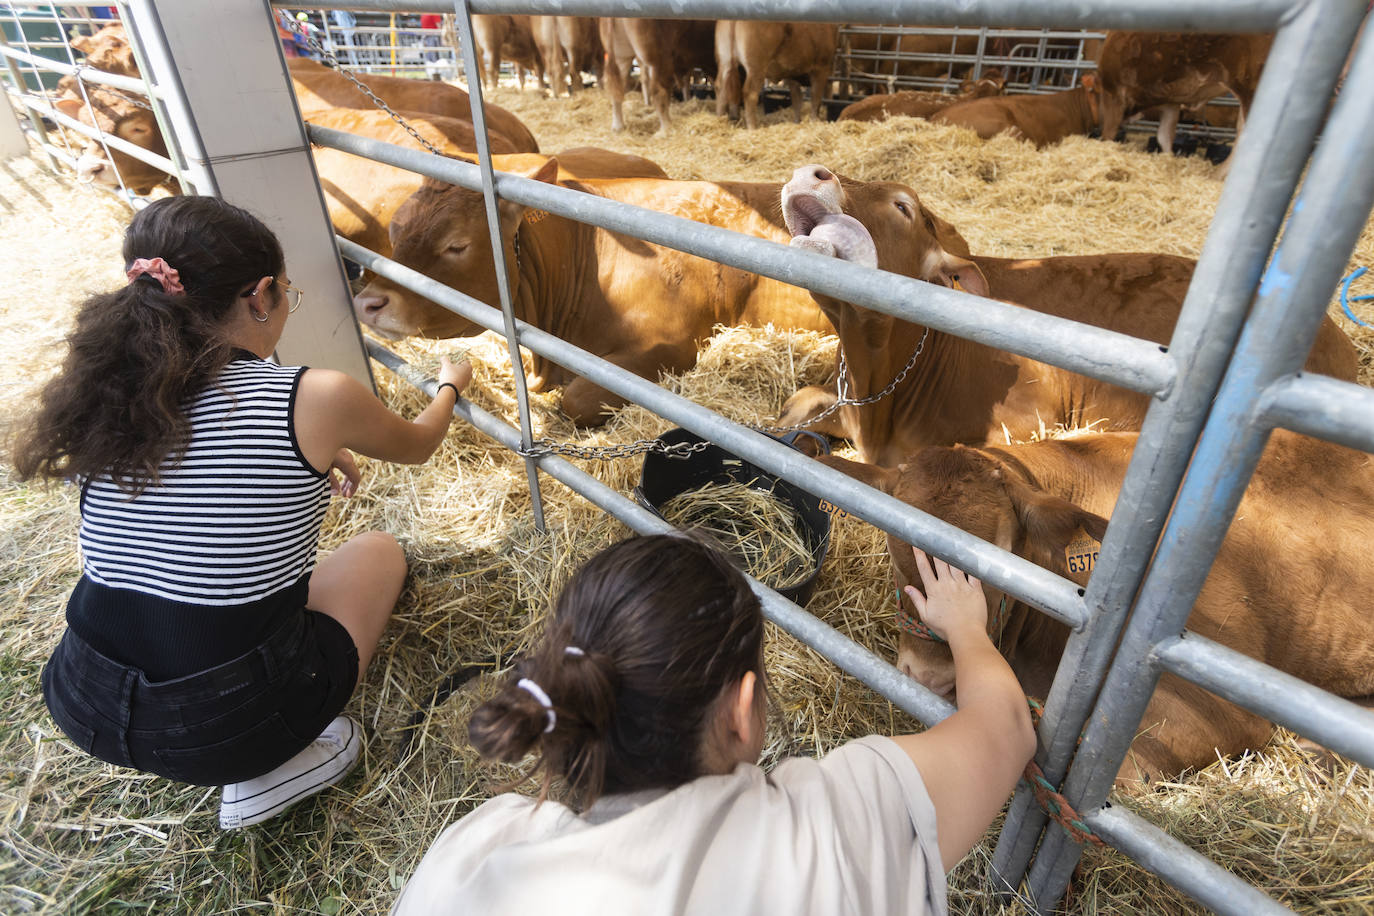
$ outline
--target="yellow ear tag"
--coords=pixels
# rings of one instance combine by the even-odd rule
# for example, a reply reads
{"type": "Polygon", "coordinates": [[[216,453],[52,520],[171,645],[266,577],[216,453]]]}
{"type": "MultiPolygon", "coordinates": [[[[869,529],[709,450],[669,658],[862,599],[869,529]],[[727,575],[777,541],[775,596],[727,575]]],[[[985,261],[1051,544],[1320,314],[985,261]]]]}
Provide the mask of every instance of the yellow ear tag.
{"type": "Polygon", "coordinates": [[[1080,526],[1065,548],[1065,559],[1068,570],[1072,573],[1084,573],[1091,572],[1097,561],[1101,546],[1100,542],[1090,536],[1080,526]]]}
{"type": "Polygon", "coordinates": [[[524,217],[526,222],[532,223],[536,223],[544,219],[549,215],[547,211],[539,210],[527,210],[524,217]]]}
{"type": "Polygon", "coordinates": [[[956,290],[966,291],[959,281],[957,275],[951,277],[951,287],[956,290]]]}

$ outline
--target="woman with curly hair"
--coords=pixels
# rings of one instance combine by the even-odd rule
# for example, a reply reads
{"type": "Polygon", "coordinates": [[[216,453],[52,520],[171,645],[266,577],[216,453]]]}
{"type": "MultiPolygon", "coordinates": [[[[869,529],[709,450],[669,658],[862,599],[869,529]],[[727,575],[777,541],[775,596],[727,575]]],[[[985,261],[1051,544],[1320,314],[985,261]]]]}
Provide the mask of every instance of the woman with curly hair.
{"type": "Polygon", "coordinates": [[[43,694],[55,721],[79,748],[102,760],[194,784],[224,786],[219,821],[227,829],[257,823],[344,777],[360,756],[361,729],[341,713],[366,668],[403,585],[407,562],[395,538],[378,530],[358,535],[318,562],[315,549],[331,491],[350,497],[360,481],[351,450],[381,460],[413,464],[428,460],[444,438],[459,393],[471,377],[471,366],[442,364],[437,397],[411,422],[392,413],[363,385],[342,372],[277,365],[268,361],[303,294],[289,282],[281,246],[267,226],[246,211],[213,197],[171,197],[154,202],[133,218],[122,245],[128,285],[90,298],[80,308],[62,370],[44,389],[32,420],[21,432],[12,459],[21,479],[73,480],[81,486],[81,576],[66,606],[67,629],[42,673],[43,694]]]}

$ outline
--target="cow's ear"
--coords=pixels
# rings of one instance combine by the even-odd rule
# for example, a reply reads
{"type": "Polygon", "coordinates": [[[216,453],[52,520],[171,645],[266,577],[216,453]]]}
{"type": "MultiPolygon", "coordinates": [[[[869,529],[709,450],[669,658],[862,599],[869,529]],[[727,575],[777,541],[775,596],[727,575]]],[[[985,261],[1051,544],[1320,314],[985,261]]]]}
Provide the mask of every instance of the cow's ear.
{"type": "Polygon", "coordinates": [[[85,103],[81,99],[72,97],[65,97],[54,100],[53,104],[55,108],[73,119],[78,119],[85,103]]]}
{"type": "Polygon", "coordinates": [[[1081,531],[1099,543],[1105,536],[1107,520],[1064,499],[1045,492],[1023,481],[1019,476],[1012,473],[1004,473],[1007,491],[1025,536],[1027,558],[1041,566],[1063,574],[1066,570],[1065,552],[1081,531]]]}
{"type": "Polygon", "coordinates": [[[829,467],[836,469],[861,482],[891,494],[899,474],[898,470],[849,460],[830,455],[815,457],[815,460],[829,467]]]}
{"type": "Polygon", "coordinates": [[[933,276],[924,278],[929,281],[941,283],[948,287],[962,290],[984,297],[990,297],[990,290],[987,280],[979,268],[972,261],[946,252],[939,262],[933,276]]]}
{"type": "Polygon", "coordinates": [[[90,47],[91,37],[84,35],[76,35],[69,38],[69,43],[72,48],[79,51],[83,54],[90,54],[90,47]]]}
{"type": "Polygon", "coordinates": [[[1095,92],[1098,88],[1098,79],[1096,74],[1091,72],[1082,75],[1080,78],[1081,85],[1089,92],[1095,92]]]}
{"type": "Polygon", "coordinates": [[[535,180],[556,185],[558,179],[559,165],[558,161],[556,157],[550,157],[527,176],[535,180]]]}

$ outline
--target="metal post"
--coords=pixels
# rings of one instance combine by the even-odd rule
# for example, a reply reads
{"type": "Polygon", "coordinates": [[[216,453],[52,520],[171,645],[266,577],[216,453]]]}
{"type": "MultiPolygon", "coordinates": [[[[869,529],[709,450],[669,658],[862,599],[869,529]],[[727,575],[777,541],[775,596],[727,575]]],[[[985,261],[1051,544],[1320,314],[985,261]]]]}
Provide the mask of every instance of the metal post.
{"type": "MultiPolygon", "coordinates": [[[[515,385],[522,444],[527,449],[533,444],[533,438],[526,382],[517,331],[504,247],[501,235],[489,140],[487,133],[481,83],[480,79],[469,79],[468,83],[486,213],[489,228],[501,307],[515,385]]],[[[465,73],[477,74],[481,72],[478,60],[470,12],[466,0],[455,0],[455,24],[459,31],[465,73]]],[[[537,465],[532,458],[525,458],[525,464],[536,528],[542,532],[545,527],[537,465]]]]}
{"type": "MultiPolygon", "coordinates": [[[[1322,107],[1301,100],[1328,97],[1359,20],[1360,11],[1339,0],[1322,0],[1303,9],[1277,34],[1250,119],[1233,155],[1234,161],[1168,350],[1180,373],[1174,389],[1147,413],[1086,598],[1091,620],[1084,632],[1071,634],[1049,696],[1040,731],[1042,748],[1036,759],[1052,783],[1062,780],[1101,682],[1118,635],[1139,586],[1230,355],[1288,203],[1325,114],[1322,107]]],[[[994,870],[1011,886],[1019,884],[1046,819],[1028,790],[1021,789],[1014,800],[993,859],[994,870]]]]}
{"type": "MultiPolygon", "coordinates": [[[[25,102],[24,106],[31,126],[48,156],[50,168],[55,173],[59,172],[59,161],[50,148],[51,144],[41,115],[25,102]]],[[[21,99],[26,95],[26,81],[14,58],[6,57],[6,63],[15,86],[15,90],[21,99]]],[[[23,38],[22,23],[12,4],[9,8],[18,35],[23,38]]],[[[0,30],[0,45],[8,49],[11,45],[0,30]]]]}
{"type": "MultiPolygon", "coordinates": [[[[1176,502],[1084,736],[1083,744],[1063,790],[1079,811],[1100,807],[1134,736],[1130,724],[1138,722],[1161,672],[1152,648],[1183,627],[1268,438],[1269,426],[1256,421],[1255,413],[1266,386],[1300,372],[1330,296],[1374,204],[1374,156],[1353,131],[1327,130],[1313,160],[1283,239],[1265,271],[1253,314],[1246,326],[1176,502]]],[[[1246,126],[1238,153],[1253,153],[1252,129],[1272,123],[1283,102],[1267,90],[1280,81],[1325,96],[1334,86],[1345,52],[1358,27],[1361,12],[1355,4],[1329,3],[1304,8],[1276,37],[1261,89],[1265,103],[1246,126]],[[1324,65],[1296,78],[1307,59],[1324,65]]],[[[1042,850],[1030,872],[1030,888],[1040,907],[1055,904],[1082,850],[1060,839],[1055,850],[1042,850]]],[[[1342,93],[1333,109],[1331,124],[1374,125],[1374,93],[1342,93]]],[[[1352,85],[1374,85],[1374,42],[1365,41],[1352,64],[1352,85]]]]}
{"type": "Polygon", "coordinates": [[[3,110],[0,114],[0,161],[4,161],[27,156],[29,152],[29,145],[12,107],[7,102],[0,105],[3,110]]]}
{"type": "Polygon", "coordinates": [[[190,176],[201,193],[213,192],[258,214],[278,234],[286,254],[293,282],[310,295],[305,308],[287,324],[277,351],[283,362],[341,369],[371,387],[371,373],[352,308],[352,300],[279,44],[275,39],[275,20],[266,0],[229,0],[216,5],[216,28],[206,29],[204,7],[175,0],[133,0],[129,6],[156,84],[167,96],[167,110],[188,161],[190,176]]]}

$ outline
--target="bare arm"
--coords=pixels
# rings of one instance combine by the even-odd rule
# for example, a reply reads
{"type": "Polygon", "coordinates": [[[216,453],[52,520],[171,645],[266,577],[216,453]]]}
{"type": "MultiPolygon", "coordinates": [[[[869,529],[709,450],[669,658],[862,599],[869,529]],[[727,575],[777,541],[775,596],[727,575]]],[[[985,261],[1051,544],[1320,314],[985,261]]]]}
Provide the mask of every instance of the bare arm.
{"type": "MultiPolygon", "coordinates": [[[[306,371],[300,383],[294,415],[297,436],[306,459],[317,469],[328,469],[335,461],[340,449],[349,449],[372,458],[406,464],[418,464],[428,459],[439,446],[448,428],[457,396],[452,388],[444,386],[414,420],[409,421],[392,412],[362,384],[341,371],[311,369],[306,371]]],[[[461,391],[471,379],[472,367],[466,360],[454,366],[444,357],[438,375],[440,383],[450,383],[461,391]]]]}
{"type": "Polygon", "coordinates": [[[938,839],[943,865],[948,872],[979,841],[1007,799],[1035,749],[1035,736],[1022,687],[986,633],[987,609],[980,582],[935,558],[933,567],[922,552],[913,548],[926,594],[908,585],[907,590],[926,624],[948,641],[954,658],[958,710],[922,734],[895,736],[893,740],[910,756],[920,772],[936,810],[938,839]]]}

